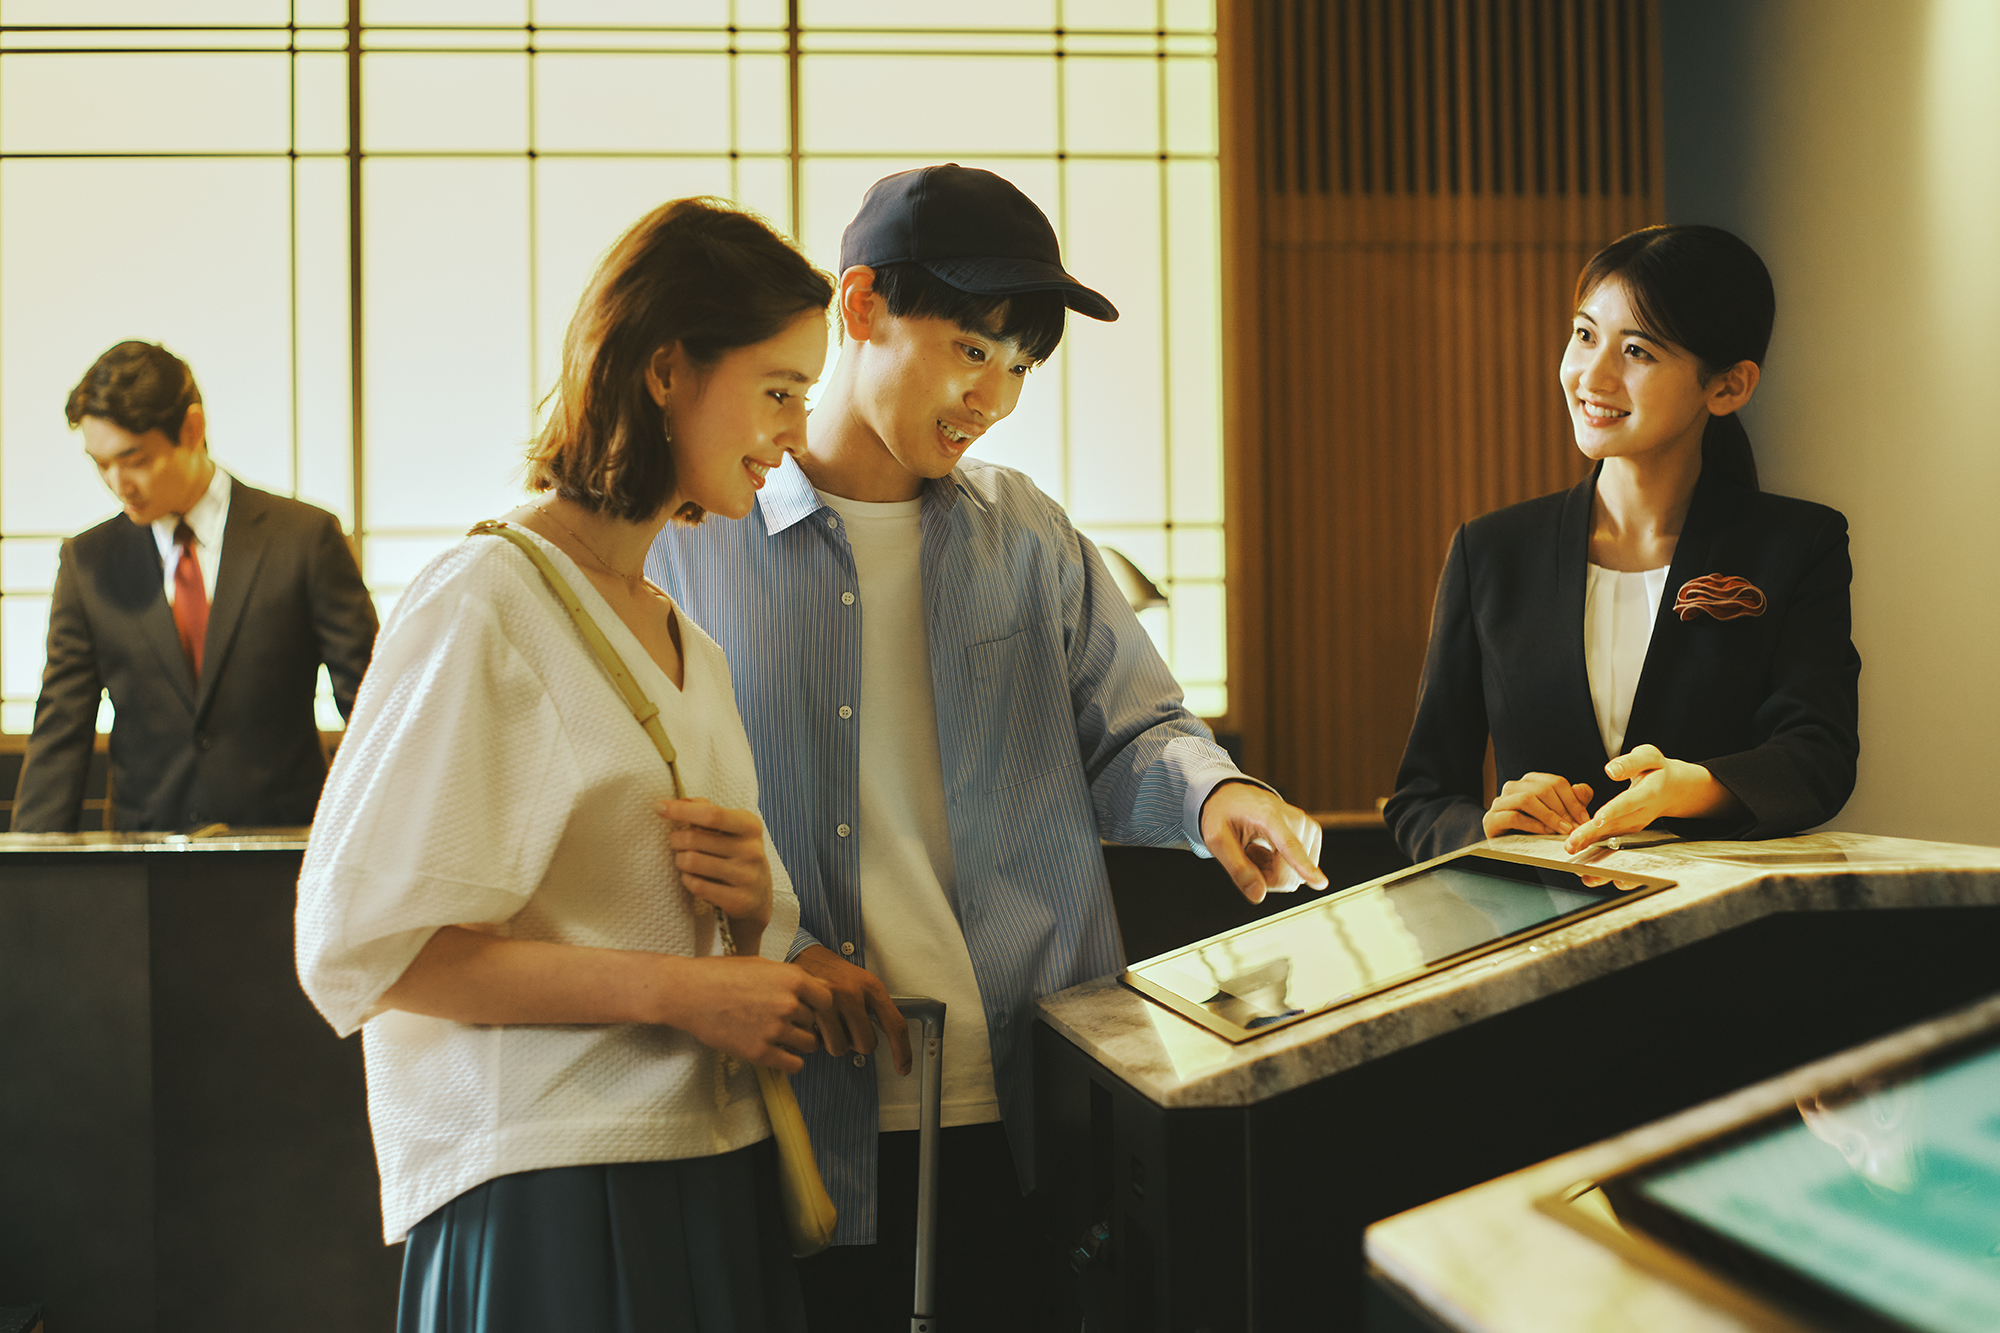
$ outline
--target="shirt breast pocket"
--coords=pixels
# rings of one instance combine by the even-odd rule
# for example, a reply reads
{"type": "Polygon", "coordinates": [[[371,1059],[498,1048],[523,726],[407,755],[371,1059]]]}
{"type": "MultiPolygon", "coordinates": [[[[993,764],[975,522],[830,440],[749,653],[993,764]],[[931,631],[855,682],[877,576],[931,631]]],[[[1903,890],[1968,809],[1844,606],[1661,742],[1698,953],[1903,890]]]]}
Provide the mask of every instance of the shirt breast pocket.
{"type": "Polygon", "coordinates": [[[1069,708],[1064,660],[1059,649],[1059,626],[1045,621],[1001,639],[971,645],[966,649],[972,681],[973,728],[979,738],[978,755],[985,789],[991,791],[1015,786],[1080,764],[1074,721],[1069,708]]]}

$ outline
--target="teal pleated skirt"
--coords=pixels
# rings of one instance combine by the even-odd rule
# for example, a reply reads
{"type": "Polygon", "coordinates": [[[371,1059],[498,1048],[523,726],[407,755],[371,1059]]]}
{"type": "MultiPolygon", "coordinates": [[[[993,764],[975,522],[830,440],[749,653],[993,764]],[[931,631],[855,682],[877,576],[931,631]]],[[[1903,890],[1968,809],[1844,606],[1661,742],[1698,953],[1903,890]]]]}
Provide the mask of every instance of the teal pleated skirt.
{"type": "Polygon", "coordinates": [[[688,1160],[553,1168],[498,1177],[457,1196],[412,1228],[406,1242],[397,1333],[804,1333],[805,1319],[779,1202],[776,1151],[768,1140],[734,1153],[688,1160]]]}

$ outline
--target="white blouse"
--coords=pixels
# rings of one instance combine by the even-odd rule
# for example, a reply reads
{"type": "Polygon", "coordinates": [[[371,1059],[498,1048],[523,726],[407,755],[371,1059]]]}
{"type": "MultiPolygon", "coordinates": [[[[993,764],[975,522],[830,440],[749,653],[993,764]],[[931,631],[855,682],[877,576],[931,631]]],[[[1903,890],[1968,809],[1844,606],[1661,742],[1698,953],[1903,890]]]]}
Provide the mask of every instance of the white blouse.
{"type": "MultiPolygon", "coordinates": [[[[385,1238],[392,1244],[442,1203],[494,1176],[544,1167],[687,1158],[737,1150],[769,1135],[753,1069],[744,1063],[728,1074],[720,1056],[677,1029],[640,1025],[479,1027],[382,1008],[379,999],[441,925],[491,923],[506,937],[689,956],[720,952],[711,912],[683,891],[654,802],[672,793],[666,765],[534,566],[504,539],[482,535],[461,542],[417,575],[385,624],[318,809],[299,885],[297,963],[306,992],[341,1036],[363,1028],[369,1105],[381,1174],[385,1238]]],[[[752,759],[720,648],[681,613],[685,688],[676,688],[572,562],[550,543],[541,543],[660,711],[687,791],[728,807],[758,807],[752,759]]],[[[796,932],[798,902],[767,834],[776,901],[763,952],[780,960],[796,932]]]]}
{"type": "Polygon", "coordinates": [[[1608,758],[1622,755],[1628,720],[1670,568],[1629,572],[1614,571],[1588,564],[1584,627],[1587,673],[1596,721],[1608,758]]]}

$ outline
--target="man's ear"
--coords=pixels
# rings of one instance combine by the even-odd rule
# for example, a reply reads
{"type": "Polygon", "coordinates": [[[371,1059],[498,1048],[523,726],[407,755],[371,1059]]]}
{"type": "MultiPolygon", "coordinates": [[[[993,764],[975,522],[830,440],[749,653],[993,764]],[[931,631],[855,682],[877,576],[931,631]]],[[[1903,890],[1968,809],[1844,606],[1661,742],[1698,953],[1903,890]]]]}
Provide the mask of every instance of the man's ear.
{"type": "Polygon", "coordinates": [[[1760,380],[1761,372],[1757,363],[1746,359],[1733,365],[1710,381],[1708,405],[1712,415],[1726,415],[1740,409],[1749,402],[1760,380]]]}
{"type": "Polygon", "coordinates": [[[886,315],[886,304],[874,289],[875,270],[867,266],[858,265],[849,268],[840,275],[837,304],[843,330],[848,338],[858,341],[868,341],[876,324],[886,315]]]}
{"type": "Polygon", "coordinates": [[[646,387],[656,406],[665,407],[676,378],[685,374],[681,344],[675,343],[656,349],[645,369],[646,387]]]}
{"type": "Polygon", "coordinates": [[[201,402],[196,402],[188,406],[179,430],[177,445],[182,448],[195,448],[205,444],[205,413],[201,402]]]}

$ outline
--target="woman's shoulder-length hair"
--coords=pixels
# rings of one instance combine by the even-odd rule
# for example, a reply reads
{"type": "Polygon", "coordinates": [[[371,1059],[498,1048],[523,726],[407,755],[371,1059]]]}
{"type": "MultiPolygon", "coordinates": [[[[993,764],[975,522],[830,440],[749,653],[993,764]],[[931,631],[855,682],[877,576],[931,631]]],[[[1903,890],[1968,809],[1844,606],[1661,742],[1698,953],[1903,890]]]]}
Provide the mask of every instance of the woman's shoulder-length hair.
{"type": "MultiPolygon", "coordinates": [[[[636,522],[650,519],[675,495],[677,478],[669,439],[672,425],[647,388],[646,370],[658,350],[678,345],[697,370],[712,366],[729,351],[773,338],[805,311],[826,309],[833,297],[833,282],[763,220],[721,199],[688,197],[663,204],[634,224],[602,257],[567,327],[558,381],[548,397],[548,419],[528,451],[528,484],[533,491],[552,491],[595,512],[636,522]]],[[[689,503],[679,517],[698,522],[701,510],[689,503]]]]}

